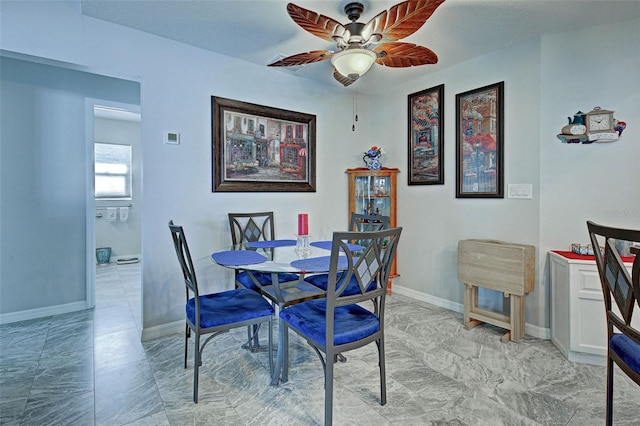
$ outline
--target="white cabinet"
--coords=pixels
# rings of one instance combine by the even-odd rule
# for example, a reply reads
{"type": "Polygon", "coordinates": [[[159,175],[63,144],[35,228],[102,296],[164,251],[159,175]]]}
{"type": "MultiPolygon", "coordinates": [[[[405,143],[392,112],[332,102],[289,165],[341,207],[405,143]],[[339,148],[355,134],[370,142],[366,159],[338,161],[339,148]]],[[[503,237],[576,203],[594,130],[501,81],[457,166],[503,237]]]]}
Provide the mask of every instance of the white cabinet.
{"type": "MultiPolygon", "coordinates": [[[[605,312],[602,291],[595,260],[589,260],[586,255],[576,260],[566,253],[551,251],[549,255],[550,261],[551,309],[551,340],[564,356],[571,361],[582,362],[599,365],[606,365],[607,335],[605,312]]],[[[640,322],[640,313],[635,312],[633,324],[637,327],[636,322],[640,322]]],[[[632,263],[624,263],[631,274],[632,263]]]]}

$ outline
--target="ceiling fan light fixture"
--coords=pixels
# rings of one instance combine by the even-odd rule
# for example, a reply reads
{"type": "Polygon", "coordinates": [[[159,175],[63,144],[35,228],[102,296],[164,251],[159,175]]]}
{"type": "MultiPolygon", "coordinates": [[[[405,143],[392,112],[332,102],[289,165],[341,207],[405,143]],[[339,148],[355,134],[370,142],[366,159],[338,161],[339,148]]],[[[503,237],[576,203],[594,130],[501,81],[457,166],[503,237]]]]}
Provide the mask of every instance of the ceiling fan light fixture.
{"type": "Polygon", "coordinates": [[[373,52],[367,49],[357,48],[352,48],[343,50],[335,54],[331,58],[331,63],[340,74],[355,79],[365,74],[370,68],[377,58],[377,55],[373,52]]]}

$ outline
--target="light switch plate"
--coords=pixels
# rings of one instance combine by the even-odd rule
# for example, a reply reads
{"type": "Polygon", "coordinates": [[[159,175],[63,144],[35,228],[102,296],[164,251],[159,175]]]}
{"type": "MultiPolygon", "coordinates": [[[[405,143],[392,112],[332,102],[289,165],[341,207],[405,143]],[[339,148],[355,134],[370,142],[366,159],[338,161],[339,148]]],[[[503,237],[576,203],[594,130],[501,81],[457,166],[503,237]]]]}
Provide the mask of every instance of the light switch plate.
{"type": "Polygon", "coordinates": [[[517,199],[532,199],[532,184],[508,184],[508,198],[517,199]]]}

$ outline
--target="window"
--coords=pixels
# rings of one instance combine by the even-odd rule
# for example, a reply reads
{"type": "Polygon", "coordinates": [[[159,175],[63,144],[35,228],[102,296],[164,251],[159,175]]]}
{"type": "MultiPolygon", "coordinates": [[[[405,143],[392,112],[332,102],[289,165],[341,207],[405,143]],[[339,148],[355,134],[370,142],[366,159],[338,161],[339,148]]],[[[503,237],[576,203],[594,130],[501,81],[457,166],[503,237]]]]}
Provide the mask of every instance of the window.
{"type": "Polygon", "coordinates": [[[95,199],[131,199],[132,195],[131,190],[131,145],[125,145],[102,143],[95,143],[95,199]]]}

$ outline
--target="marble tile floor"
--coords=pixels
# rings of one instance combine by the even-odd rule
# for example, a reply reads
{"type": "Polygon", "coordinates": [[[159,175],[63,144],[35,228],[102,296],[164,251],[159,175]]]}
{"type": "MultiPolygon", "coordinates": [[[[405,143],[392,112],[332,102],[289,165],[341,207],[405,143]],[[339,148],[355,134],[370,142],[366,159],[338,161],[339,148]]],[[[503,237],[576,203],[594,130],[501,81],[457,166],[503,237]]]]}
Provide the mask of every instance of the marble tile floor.
{"type": "MultiPolygon", "coordinates": [[[[192,345],[187,369],[182,368],[183,334],[178,334],[140,342],[140,310],[139,265],[109,265],[98,270],[97,307],[92,310],[0,326],[0,425],[319,425],[323,423],[323,372],[316,354],[292,332],[290,340],[290,381],[277,387],[270,387],[266,352],[251,353],[240,348],[246,337],[245,328],[218,337],[206,348],[200,375],[199,404],[192,403],[192,345]]],[[[568,362],[549,341],[528,337],[522,343],[500,343],[501,330],[487,325],[465,331],[460,314],[396,294],[388,298],[386,314],[387,406],[379,406],[379,381],[375,345],[347,353],[348,362],[335,365],[334,425],[604,425],[605,368],[568,362]]],[[[640,424],[640,389],[616,369],[614,424],[635,425],[640,424]]]]}

